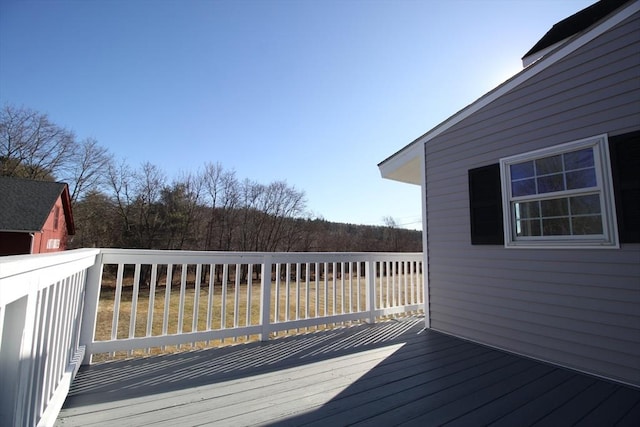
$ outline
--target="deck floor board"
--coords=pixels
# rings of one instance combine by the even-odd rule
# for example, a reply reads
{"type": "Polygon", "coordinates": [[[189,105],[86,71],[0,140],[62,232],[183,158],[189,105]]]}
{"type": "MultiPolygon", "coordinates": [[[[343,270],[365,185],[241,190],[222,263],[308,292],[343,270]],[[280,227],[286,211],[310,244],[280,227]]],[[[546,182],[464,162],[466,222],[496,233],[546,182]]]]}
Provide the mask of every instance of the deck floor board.
{"type": "Polygon", "coordinates": [[[80,368],[55,426],[229,426],[262,425],[285,426],[314,425],[318,426],[439,425],[568,425],[574,423],[585,425],[633,425],[640,413],[640,390],[609,382],[472,343],[432,331],[423,331],[421,318],[408,318],[369,325],[362,325],[275,339],[265,343],[255,343],[99,364],[80,368]]]}

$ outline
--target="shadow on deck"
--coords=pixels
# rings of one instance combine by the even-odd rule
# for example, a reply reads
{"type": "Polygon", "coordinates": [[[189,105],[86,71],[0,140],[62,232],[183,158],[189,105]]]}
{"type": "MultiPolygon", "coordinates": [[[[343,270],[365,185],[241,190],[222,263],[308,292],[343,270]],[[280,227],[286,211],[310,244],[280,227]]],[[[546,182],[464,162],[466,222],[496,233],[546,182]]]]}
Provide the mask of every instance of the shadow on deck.
{"type": "Polygon", "coordinates": [[[82,368],[76,378],[56,425],[165,425],[169,426],[224,425],[332,426],[351,425],[489,425],[636,425],[640,417],[640,391],[475,344],[432,331],[422,331],[423,319],[407,318],[370,325],[363,325],[278,339],[263,343],[255,343],[124,361],[110,362],[82,368]]]}

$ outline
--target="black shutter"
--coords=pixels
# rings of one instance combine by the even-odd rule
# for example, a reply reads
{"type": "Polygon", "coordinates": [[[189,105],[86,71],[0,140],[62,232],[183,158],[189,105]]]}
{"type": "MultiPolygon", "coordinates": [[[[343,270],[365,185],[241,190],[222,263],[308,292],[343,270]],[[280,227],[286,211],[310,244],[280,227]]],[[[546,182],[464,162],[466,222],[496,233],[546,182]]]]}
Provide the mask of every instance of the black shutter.
{"type": "Polygon", "coordinates": [[[609,144],[612,174],[613,179],[619,237],[620,243],[640,243],[640,130],[619,136],[609,137],[609,144]]]}
{"type": "Polygon", "coordinates": [[[471,243],[475,245],[479,244],[490,245],[488,244],[504,245],[502,200],[500,172],[499,163],[483,167],[474,169],[468,171],[470,204],[471,232],[471,243]]]}

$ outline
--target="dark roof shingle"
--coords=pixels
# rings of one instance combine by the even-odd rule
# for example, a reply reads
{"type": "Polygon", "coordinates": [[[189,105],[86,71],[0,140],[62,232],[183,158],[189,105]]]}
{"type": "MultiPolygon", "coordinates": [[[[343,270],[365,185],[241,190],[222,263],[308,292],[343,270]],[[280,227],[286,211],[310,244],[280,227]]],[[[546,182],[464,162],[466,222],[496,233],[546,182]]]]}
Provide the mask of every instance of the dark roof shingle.
{"type": "Polygon", "coordinates": [[[601,0],[588,7],[570,16],[555,24],[524,56],[525,58],[588,28],[625,4],[632,0],[601,0]]]}
{"type": "Polygon", "coordinates": [[[57,199],[62,193],[65,188],[66,184],[58,182],[39,181],[7,177],[0,177],[0,231],[13,231],[34,232],[41,231],[48,216],[57,199]]]}

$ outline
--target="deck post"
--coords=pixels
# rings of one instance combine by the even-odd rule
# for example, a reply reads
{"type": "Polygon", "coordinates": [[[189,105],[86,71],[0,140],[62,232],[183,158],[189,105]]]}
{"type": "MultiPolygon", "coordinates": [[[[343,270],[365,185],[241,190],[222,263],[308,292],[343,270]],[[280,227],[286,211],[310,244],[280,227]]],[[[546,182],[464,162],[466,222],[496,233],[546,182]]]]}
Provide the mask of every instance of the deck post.
{"type": "Polygon", "coordinates": [[[375,287],[376,278],[375,269],[375,261],[369,256],[366,262],[366,275],[365,279],[366,283],[366,310],[368,314],[368,318],[367,323],[374,324],[375,322],[375,294],[376,296],[375,287]]]}
{"type": "Polygon", "coordinates": [[[19,425],[21,421],[21,414],[15,408],[23,406],[19,399],[26,397],[19,394],[26,384],[19,384],[25,381],[29,383],[28,379],[21,375],[21,369],[28,368],[30,359],[25,358],[23,363],[21,363],[24,346],[23,341],[31,338],[29,331],[32,330],[32,324],[28,326],[29,306],[32,295],[25,296],[7,305],[2,312],[4,324],[11,326],[4,328],[3,334],[0,338],[2,350],[0,354],[0,372],[2,376],[2,387],[0,391],[0,417],[10,425],[19,425]]]}
{"type": "Polygon", "coordinates": [[[103,256],[101,251],[95,258],[94,264],[88,270],[86,281],[84,288],[84,297],[81,318],[79,346],[85,346],[85,351],[82,365],[87,365],[91,364],[92,356],[92,345],[94,340],[101,283],[103,271],[103,256]]]}
{"type": "Polygon", "coordinates": [[[17,343],[19,347],[18,355],[17,374],[17,382],[12,386],[16,387],[13,418],[13,425],[28,425],[29,415],[32,410],[30,389],[34,379],[35,360],[34,355],[34,336],[39,325],[36,325],[37,317],[36,313],[38,296],[36,291],[32,291],[20,301],[24,304],[18,304],[16,323],[22,327],[17,329],[22,332],[20,339],[17,343]]]}
{"type": "Polygon", "coordinates": [[[272,257],[270,254],[264,254],[263,257],[261,269],[261,294],[260,317],[261,332],[259,339],[262,341],[268,341],[270,334],[271,289],[271,279],[272,257]]]}

